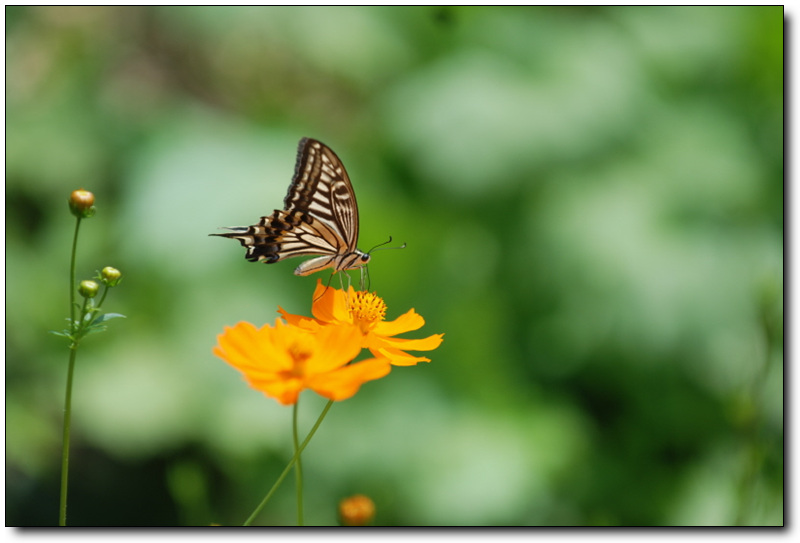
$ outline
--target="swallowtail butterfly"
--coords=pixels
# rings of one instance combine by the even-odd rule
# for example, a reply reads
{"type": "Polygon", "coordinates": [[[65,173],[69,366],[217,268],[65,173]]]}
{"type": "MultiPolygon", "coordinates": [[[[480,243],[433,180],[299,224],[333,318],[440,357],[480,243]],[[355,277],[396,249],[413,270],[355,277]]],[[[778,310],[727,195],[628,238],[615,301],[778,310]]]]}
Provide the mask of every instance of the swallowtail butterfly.
{"type": "Polygon", "coordinates": [[[263,261],[268,264],[296,256],[319,255],[300,264],[294,271],[295,275],[304,276],[331,267],[334,272],[362,268],[369,260],[371,255],[356,249],[359,227],[359,217],[355,195],[348,175],[341,161],[329,147],[314,139],[302,138],[299,143],[294,176],[284,201],[284,210],[276,210],[270,215],[261,218],[257,224],[246,227],[228,227],[229,232],[214,235],[238,240],[246,250],[245,258],[250,261],[263,261]]]}

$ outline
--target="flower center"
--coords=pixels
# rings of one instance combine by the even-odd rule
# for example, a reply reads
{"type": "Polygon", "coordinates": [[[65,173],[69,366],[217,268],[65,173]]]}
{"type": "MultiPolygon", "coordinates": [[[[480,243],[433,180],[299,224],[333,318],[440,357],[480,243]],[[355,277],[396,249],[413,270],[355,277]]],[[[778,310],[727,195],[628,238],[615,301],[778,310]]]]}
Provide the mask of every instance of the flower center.
{"type": "Polygon", "coordinates": [[[305,366],[305,362],[312,356],[312,352],[308,345],[303,342],[293,342],[287,349],[287,352],[292,359],[293,365],[291,369],[281,373],[285,378],[294,377],[302,377],[304,374],[305,366]]]}
{"type": "Polygon", "coordinates": [[[350,309],[354,324],[358,325],[364,334],[368,333],[375,324],[383,320],[386,312],[386,305],[384,301],[375,294],[359,290],[351,300],[350,309]]]}

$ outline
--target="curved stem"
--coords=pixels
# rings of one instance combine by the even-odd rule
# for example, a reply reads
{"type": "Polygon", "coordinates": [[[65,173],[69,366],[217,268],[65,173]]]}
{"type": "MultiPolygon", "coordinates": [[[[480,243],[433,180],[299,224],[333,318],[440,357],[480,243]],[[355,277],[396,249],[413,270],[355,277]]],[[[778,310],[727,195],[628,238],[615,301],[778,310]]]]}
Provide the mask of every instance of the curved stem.
{"type": "Polygon", "coordinates": [[[104,289],[101,297],[99,302],[95,307],[95,309],[99,311],[102,306],[103,303],[109,290],[109,286],[106,284],[104,284],[104,289]]]}
{"type": "Polygon", "coordinates": [[[257,515],[266,504],[280,485],[299,457],[311,439],[329,410],[333,404],[333,400],[330,400],[321,413],[308,435],[297,450],[294,455],[262,501],[243,524],[245,526],[249,526],[257,515]]]}
{"type": "Polygon", "coordinates": [[[299,399],[293,406],[293,444],[295,453],[297,457],[295,469],[296,479],[297,501],[297,508],[298,526],[303,526],[303,501],[302,497],[303,491],[302,485],[303,481],[302,466],[302,462],[301,457],[298,453],[299,445],[297,424],[299,399]]]}

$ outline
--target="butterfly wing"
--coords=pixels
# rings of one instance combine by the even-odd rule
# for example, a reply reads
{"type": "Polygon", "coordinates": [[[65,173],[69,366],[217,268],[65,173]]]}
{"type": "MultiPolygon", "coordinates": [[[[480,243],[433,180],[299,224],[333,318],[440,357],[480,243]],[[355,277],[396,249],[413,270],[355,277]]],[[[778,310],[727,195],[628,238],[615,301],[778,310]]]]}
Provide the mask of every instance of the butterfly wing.
{"type": "Polygon", "coordinates": [[[299,144],[294,176],[284,201],[286,209],[274,211],[270,216],[262,217],[257,224],[247,227],[228,228],[229,232],[215,235],[237,239],[247,250],[245,257],[250,261],[262,261],[270,263],[297,256],[320,255],[314,259],[302,263],[294,272],[298,275],[305,275],[330,267],[340,270],[358,267],[367,261],[369,257],[356,249],[358,234],[358,210],[353,189],[343,164],[332,150],[317,140],[303,138],[299,144]]]}
{"type": "Polygon", "coordinates": [[[303,221],[309,222],[309,216],[324,222],[333,229],[344,243],[347,252],[355,252],[358,237],[359,221],[356,198],[348,175],[340,159],[331,149],[319,141],[303,137],[299,144],[294,177],[284,202],[286,212],[299,214],[303,221]]]}

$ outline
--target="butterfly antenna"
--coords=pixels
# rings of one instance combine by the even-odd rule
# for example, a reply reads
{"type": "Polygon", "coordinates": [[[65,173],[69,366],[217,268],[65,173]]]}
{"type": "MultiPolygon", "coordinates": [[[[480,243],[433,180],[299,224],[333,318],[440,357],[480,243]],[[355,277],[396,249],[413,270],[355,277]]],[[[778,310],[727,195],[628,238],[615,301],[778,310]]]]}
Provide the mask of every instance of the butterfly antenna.
{"type": "Polygon", "coordinates": [[[372,252],[377,250],[396,249],[402,249],[406,248],[406,243],[404,243],[400,246],[392,247],[382,247],[392,242],[392,236],[389,236],[389,239],[385,242],[383,242],[375,246],[366,253],[371,254],[372,252]]]}
{"type": "MultiPolygon", "coordinates": [[[[365,283],[367,287],[366,290],[371,289],[371,278],[370,278],[368,266],[364,265],[361,269],[361,280],[360,285],[363,292],[365,289],[365,283]]],[[[395,247],[382,247],[392,242],[393,238],[390,235],[388,240],[377,245],[370,249],[366,254],[370,255],[372,253],[378,250],[393,249],[402,249],[406,248],[406,243],[395,247]]]]}

